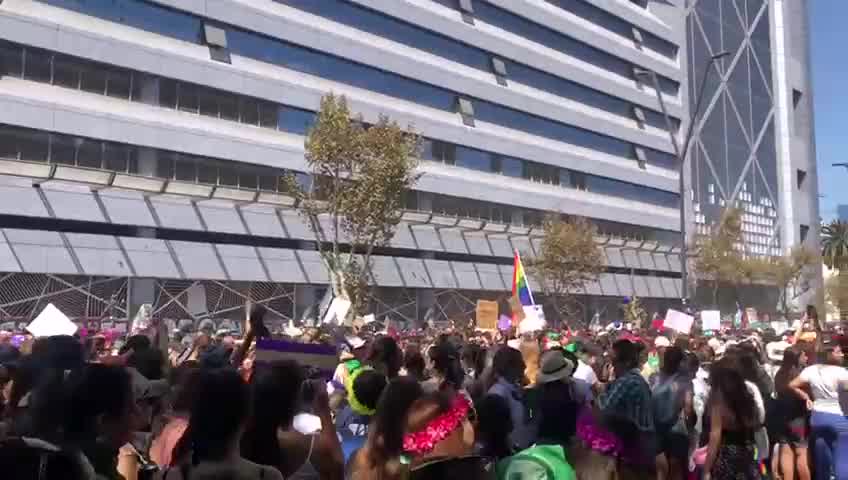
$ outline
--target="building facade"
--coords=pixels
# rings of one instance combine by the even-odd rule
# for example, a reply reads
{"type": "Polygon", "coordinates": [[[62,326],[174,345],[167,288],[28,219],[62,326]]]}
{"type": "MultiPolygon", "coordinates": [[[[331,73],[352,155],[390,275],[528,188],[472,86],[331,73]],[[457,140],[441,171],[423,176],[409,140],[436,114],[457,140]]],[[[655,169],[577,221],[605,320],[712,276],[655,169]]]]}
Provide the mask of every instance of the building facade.
{"type": "Polygon", "coordinates": [[[408,210],[390,247],[380,250],[372,267],[373,313],[411,321],[471,317],[477,298],[502,298],[510,287],[513,251],[532,257],[539,240],[541,219],[549,212],[592,219],[608,265],[597,283],[585,289],[585,316],[615,317],[622,297],[637,295],[656,311],[680,299],[680,194],[677,150],[686,130],[698,84],[692,80],[715,40],[744,60],[747,90],[738,88],[729,56],[708,79],[704,115],[696,122],[691,167],[685,174],[690,235],[714,220],[714,204],[747,201],[773,229],[750,237],[751,253],[768,254],[800,241],[817,205],[805,26],[793,31],[806,1],[624,0],[4,0],[0,5],[0,264],[0,318],[26,320],[52,301],[70,316],[80,318],[127,317],[141,304],[151,303],[155,315],[173,320],[241,317],[245,299],[263,303],[282,320],[304,318],[322,297],[328,279],[313,244],[314,237],[279,186],[285,172],[306,173],[303,142],[323,94],[345,94],[353,111],[370,123],[383,114],[415,128],[424,138],[420,180],[407,199],[408,210]],[[749,93],[740,131],[728,120],[739,90],[749,93]],[[720,110],[721,136],[709,129],[720,110]],[[717,22],[719,37],[709,37],[717,22]]]}

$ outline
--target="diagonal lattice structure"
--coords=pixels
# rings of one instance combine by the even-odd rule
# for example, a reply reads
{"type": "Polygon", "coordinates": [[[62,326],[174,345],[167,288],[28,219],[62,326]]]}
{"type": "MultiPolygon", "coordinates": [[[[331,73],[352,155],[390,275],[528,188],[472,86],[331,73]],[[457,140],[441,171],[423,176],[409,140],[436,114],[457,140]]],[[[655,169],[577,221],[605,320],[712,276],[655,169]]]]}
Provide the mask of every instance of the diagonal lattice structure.
{"type": "Polygon", "coordinates": [[[715,63],[706,78],[704,103],[695,127],[689,157],[692,161],[692,186],[696,234],[706,234],[725,206],[736,206],[742,210],[744,244],[740,246],[746,254],[754,256],[780,256],[780,241],[778,177],[775,124],[775,93],[773,88],[770,8],[771,0],[689,0],[687,8],[688,64],[690,108],[694,107],[709,58],[726,50],[730,55],[715,63]]]}

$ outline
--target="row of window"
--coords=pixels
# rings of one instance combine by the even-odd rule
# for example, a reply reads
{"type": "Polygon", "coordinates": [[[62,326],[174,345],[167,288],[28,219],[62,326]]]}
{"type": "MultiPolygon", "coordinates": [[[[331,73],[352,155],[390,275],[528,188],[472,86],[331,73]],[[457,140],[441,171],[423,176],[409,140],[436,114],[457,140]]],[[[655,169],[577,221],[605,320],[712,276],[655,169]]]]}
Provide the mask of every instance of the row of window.
{"type": "MultiPolygon", "coordinates": [[[[352,3],[348,0],[274,0],[292,7],[410,46],[488,73],[493,71],[492,60],[495,56],[505,63],[505,78],[617,115],[628,118],[632,118],[632,103],[577,83],[499,56],[490,52],[434,32],[400,21],[381,13],[352,3]]],[[[667,128],[664,116],[658,112],[646,110],[646,123],[662,129],[667,128]]]]}
{"type": "MultiPolygon", "coordinates": [[[[633,30],[637,27],[621,18],[586,2],[582,0],[545,0],[549,3],[559,8],[584,19],[595,25],[603,28],[625,38],[633,38],[633,30]]],[[[642,38],[641,42],[643,47],[658,53],[672,60],[677,60],[679,47],[672,43],[646,31],[639,29],[642,38]]],[[[640,6],[646,9],[645,0],[640,0],[640,6]]]]}
{"type": "MultiPolygon", "coordinates": [[[[458,94],[448,90],[282,41],[227,26],[227,45],[231,52],[236,54],[392,96],[453,113],[456,108],[458,94]]],[[[633,159],[637,158],[633,144],[622,140],[543,118],[480,100],[473,100],[474,116],[480,120],[504,126],[609,154],[633,159]]],[[[71,7],[89,14],[100,15],[107,4],[121,12],[129,4],[133,5],[133,13],[139,15],[142,7],[148,9],[146,16],[155,16],[164,11],[169,12],[164,18],[167,28],[158,28],[156,23],[135,21],[134,26],[141,23],[159,33],[169,35],[175,28],[176,18],[187,23],[183,29],[200,29],[200,19],[187,14],[179,13],[138,0],[91,0],[84,2],[77,0],[41,0],[48,3],[71,7]]],[[[674,164],[674,156],[664,152],[650,151],[649,155],[663,165],[674,164]]],[[[127,23],[125,17],[112,14],[107,18],[127,23]]]]}
{"type": "MultiPolygon", "coordinates": [[[[121,173],[138,174],[142,172],[166,179],[254,190],[285,193],[282,178],[287,172],[280,169],[161,150],[4,125],[0,125],[0,158],[101,169],[121,173]]],[[[440,214],[489,220],[501,223],[534,226],[540,226],[546,212],[481,201],[424,192],[411,191],[406,195],[404,208],[419,210],[427,209],[440,214]],[[427,196],[429,201],[420,201],[419,196],[427,196]]],[[[651,239],[665,242],[674,240],[675,233],[637,226],[593,219],[603,233],[633,238],[651,239]]],[[[292,172],[302,186],[310,183],[310,175],[300,172],[292,172]]]]}
{"type": "MultiPolygon", "coordinates": [[[[626,60],[609,54],[589,45],[562,34],[545,26],[534,22],[484,1],[474,3],[474,17],[485,22],[522,37],[611,72],[628,79],[633,79],[633,69],[636,65],[626,60]]],[[[658,76],[661,90],[665,93],[676,97],[679,93],[679,83],[662,76],[658,76]]],[[[572,4],[581,0],[571,0],[572,4]]]]}
{"type": "Polygon", "coordinates": [[[131,145],[15,127],[0,125],[0,158],[100,169],[121,173],[138,174],[143,172],[162,178],[206,184],[283,193],[281,179],[285,172],[281,170],[238,162],[224,161],[162,150],[145,149],[131,145]],[[146,158],[140,159],[143,150],[146,158]]]}
{"type": "MultiPolygon", "coordinates": [[[[431,211],[436,214],[455,217],[469,218],[529,227],[540,227],[549,212],[478,200],[445,195],[412,191],[406,196],[404,208],[414,210],[431,211]]],[[[596,226],[600,234],[617,236],[625,238],[656,241],[663,244],[672,245],[679,243],[679,233],[635,225],[596,219],[591,219],[592,224],[596,226]]]]}
{"type": "MultiPolygon", "coordinates": [[[[314,113],[267,101],[133,71],[118,69],[60,54],[0,41],[0,64],[4,65],[0,73],[121,98],[148,103],[182,111],[278,130],[305,135],[315,119],[314,113]],[[117,90],[113,85],[128,86],[117,90]],[[121,82],[112,82],[112,78],[119,78],[121,82]]],[[[421,158],[481,171],[501,173],[506,176],[579,189],[602,192],[608,195],[670,207],[677,207],[678,195],[611,179],[589,175],[531,161],[506,156],[440,141],[426,139],[421,158]]],[[[650,164],[674,169],[674,164],[662,164],[666,157],[650,158],[650,164]]]]}
{"type": "Polygon", "coordinates": [[[679,194],[668,192],[630,183],[521,159],[506,156],[440,141],[425,139],[421,155],[423,159],[439,162],[479,171],[501,174],[508,177],[521,178],[535,182],[589,191],[605,195],[671,208],[679,208],[679,194]]]}
{"type": "Polygon", "coordinates": [[[35,48],[0,41],[0,75],[7,75],[132,101],[136,101],[192,113],[273,129],[304,135],[315,120],[315,113],[264,100],[130,70],[124,69],[35,48]]]}

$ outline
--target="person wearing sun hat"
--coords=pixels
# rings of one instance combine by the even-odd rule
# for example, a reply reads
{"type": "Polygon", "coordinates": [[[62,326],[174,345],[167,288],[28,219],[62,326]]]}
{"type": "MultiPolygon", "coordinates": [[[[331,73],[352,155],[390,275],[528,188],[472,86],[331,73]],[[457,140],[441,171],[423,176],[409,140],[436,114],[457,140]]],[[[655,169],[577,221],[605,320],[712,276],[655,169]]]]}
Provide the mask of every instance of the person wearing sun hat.
{"type": "Polygon", "coordinates": [[[578,400],[572,376],[576,368],[577,360],[573,353],[556,349],[543,353],[540,360],[540,368],[536,378],[535,420],[538,430],[537,440],[534,445],[498,463],[497,472],[499,479],[558,479],[571,480],[577,478],[574,469],[567,459],[565,449],[571,442],[576,432],[577,413],[581,406],[578,400]]]}

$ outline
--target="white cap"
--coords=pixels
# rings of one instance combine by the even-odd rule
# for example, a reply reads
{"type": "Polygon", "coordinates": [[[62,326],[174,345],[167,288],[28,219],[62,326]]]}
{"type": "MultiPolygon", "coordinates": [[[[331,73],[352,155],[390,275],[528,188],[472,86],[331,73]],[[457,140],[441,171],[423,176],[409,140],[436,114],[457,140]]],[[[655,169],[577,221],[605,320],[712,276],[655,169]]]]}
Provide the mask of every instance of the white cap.
{"type": "Polygon", "coordinates": [[[655,339],[654,343],[655,347],[668,347],[672,346],[670,341],[667,337],[663,336],[659,336],[655,339]]]}
{"type": "Polygon", "coordinates": [[[366,342],[361,338],[357,336],[346,336],[346,342],[350,345],[351,349],[357,349],[365,346],[366,342]]]}

